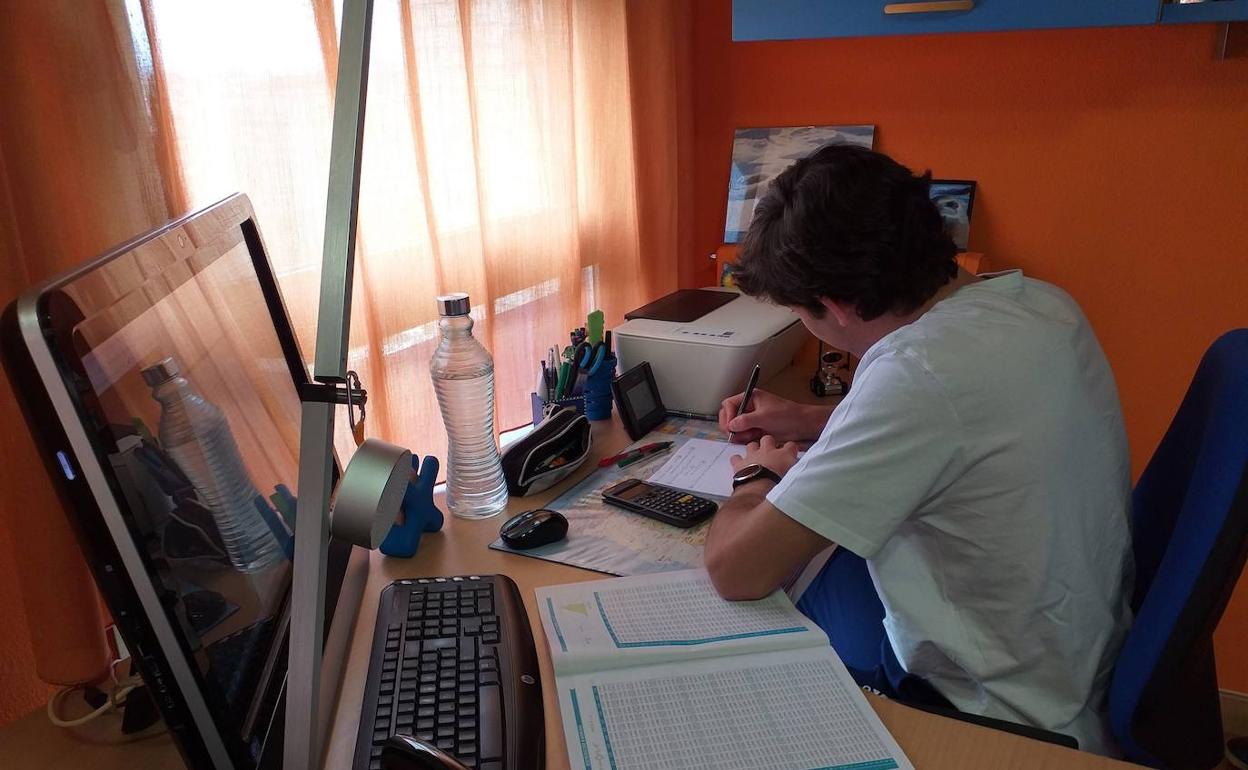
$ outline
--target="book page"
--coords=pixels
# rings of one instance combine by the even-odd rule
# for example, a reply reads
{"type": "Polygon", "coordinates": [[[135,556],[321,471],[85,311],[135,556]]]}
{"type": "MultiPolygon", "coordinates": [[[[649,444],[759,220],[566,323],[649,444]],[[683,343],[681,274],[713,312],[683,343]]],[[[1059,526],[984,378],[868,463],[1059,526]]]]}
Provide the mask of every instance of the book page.
{"type": "Polygon", "coordinates": [[[557,673],[577,673],[652,663],[756,651],[828,645],[824,631],[800,613],[780,590],[762,600],[732,603],[719,597],[705,570],[688,570],[540,588],[536,591],[541,616],[557,673]]]}
{"type": "Polygon", "coordinates": [[[557,678],[564,732],[572,770],[669,770],[673,768],[712,767],[721,770],[913,770],[909,762],[830,647],[825,647],[703,660],[557,678]]]}

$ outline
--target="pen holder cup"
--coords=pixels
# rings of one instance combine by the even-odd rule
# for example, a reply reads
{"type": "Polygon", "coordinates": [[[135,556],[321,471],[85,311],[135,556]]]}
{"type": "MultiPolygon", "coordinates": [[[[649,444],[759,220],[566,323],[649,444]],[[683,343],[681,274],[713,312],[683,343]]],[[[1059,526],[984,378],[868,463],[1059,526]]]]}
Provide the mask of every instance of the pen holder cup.
{"type": "Polygon", "coordinates": [[[586,414],[586,398],[582,396],[570,397],[564,399],[546,400],[537,393],[531,393],[531,404],[533,425],[539,425],[544,419],[546,410],[548,406],[552,409],[559,407],[573,407],[578,414],[586,414]]]}
{"type": "Polygon", "coordinates": [[[605,356],[600,367],[587,378],[584,389],[584,410],[588,419],[592,421],[608,420],[611,416],[613,403],[612,384],[615,375],[617,364],[617,358],[613,355],[605,356]]]}

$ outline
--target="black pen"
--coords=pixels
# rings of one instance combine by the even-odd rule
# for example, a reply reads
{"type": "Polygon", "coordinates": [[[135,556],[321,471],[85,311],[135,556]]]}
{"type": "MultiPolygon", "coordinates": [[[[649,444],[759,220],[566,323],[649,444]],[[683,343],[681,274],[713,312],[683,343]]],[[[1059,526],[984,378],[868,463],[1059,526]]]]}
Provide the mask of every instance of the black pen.
{"type": "MultiPolygon", "coordinates": [[[[748,379],[745,389],[742,401],[739,405],[736,417],[739,417],[747,412],[752,396],[757,384],[761,371],[761,366],[756,364],[753,369],[748,379]]],[[[729,441],[731,442],[735,433],[730,431],[728,435],[729,441]]]]}

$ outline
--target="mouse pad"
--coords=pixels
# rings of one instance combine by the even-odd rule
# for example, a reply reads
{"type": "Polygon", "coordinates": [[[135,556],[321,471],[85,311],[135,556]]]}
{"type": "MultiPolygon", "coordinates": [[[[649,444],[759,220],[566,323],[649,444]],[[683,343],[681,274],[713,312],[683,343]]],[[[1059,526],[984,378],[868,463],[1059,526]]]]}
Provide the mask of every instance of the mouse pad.
{"type": "MultiPolygon", "coordinates": [[[[542,507],[561,512],[569,522],[568,536],[564,540],[527,550],[512,549],[498,539],[489,545],[491,549],[578,567],[611,575],[624,576],[703,567],[703,548],[709,521],[688,529],[683,529],[604,503],[601,492],[611,485],[628,478],[649,479],[673,454],[669,452],[655,455],[621,469],[615,466],[595,470],[570,489],[542,507]]],[[[698,420],[669,419],[629,448],[656,441],[674,441],[673,451],[690,438],[727,440],[716,423],[698,420]]]]}

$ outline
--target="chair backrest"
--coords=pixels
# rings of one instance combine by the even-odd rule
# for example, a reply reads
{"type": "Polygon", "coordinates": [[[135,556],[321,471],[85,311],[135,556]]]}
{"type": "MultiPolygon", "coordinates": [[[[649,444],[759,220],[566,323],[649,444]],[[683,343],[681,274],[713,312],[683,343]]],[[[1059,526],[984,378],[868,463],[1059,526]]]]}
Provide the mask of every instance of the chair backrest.
{"type": "Polygon", "coordinates": [[[1248,549],[1248,368],[1248,328],[1223,334],[1207,351],[1170,426],[1134,489],[1135,623],[1122,648],[1110,689],[1109,710],[1112,730],[1130,760],[1168,768],[1209,768],[1220,762],[1223,749],[1211,636],[1242,570],[1248,549]]]}

